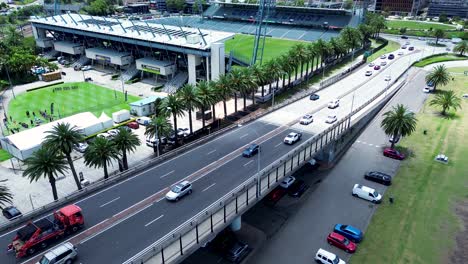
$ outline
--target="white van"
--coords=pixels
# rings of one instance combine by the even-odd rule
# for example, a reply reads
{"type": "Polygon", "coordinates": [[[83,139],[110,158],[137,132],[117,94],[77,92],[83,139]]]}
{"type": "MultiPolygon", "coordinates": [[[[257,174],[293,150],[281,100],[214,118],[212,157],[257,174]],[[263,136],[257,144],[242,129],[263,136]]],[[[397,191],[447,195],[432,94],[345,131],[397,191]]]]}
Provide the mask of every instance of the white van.
{"type": "Polygon", "coordinates": [[[353,188],[352,195],[356,197],[357,197],[370,201],[374,203],[380,203],[382,199],[382,195],[373,189],[369,187],[358,184],[355,184],[353,188]]]}
{"type": "Polygon", "coordinates": [[[35,264],[70,264],[74,261],[77,256],[77,248],[74,246],[69,242],[62,244],[43,255],[41,259],[35,264]]]}
{"type": "Polygon", "coordinates": [[[315,256],[315,258],[316,262],[324,264],[346,264],[346,262],[342,260],[336,255],[332,253],[327,251],[320,248],[317,252],[315,256]]]}

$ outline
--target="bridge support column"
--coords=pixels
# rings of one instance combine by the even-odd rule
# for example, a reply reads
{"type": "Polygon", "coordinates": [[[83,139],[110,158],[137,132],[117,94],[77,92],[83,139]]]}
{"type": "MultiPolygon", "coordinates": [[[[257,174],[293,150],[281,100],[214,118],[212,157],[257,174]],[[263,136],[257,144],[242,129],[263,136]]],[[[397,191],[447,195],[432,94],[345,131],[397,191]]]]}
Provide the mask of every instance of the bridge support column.
{"type": "Polygon", "coordinates": [[[201,60],[200,56],[197,56],[192,54],[188,54],[187,56],[188,60],[188,83],[194,85],[196,84],[196,66],[201,64],[201,60]]]}
{"type": "Polygon", "coordinates": [[[238,216],[234,219],[230,225],[230,227],[232,231],[239,231],[241,228],[241,217],[240,215],[238,216]]]}
{"type": "Polygon", "coordinates": [[[211,46],[211,80],[216,81],[214,80],[218,80],[220,76],[225,74],[225,48],[224,43],[212,43],[211,46]]]}

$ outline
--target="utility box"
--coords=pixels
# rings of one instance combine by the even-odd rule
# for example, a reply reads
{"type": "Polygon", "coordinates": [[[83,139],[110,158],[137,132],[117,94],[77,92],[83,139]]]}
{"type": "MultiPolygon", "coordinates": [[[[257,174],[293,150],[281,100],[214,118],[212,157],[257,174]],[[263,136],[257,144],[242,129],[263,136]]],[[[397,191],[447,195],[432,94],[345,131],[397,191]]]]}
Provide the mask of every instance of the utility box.
{"type": "Polygon", "coordinates": [[[61,79],[61,72],[59,71],[54,71],[56,72],[45,73],[41,75],[39,75],[39,78],[41,81],[48,82],[61,79]]]}
{"type": "Polygon", "coordinates": [[[112,118],[115,123],[121,123],[130,119],[130,112],[127,110],[122,110],[112,113],[112,118]]]}

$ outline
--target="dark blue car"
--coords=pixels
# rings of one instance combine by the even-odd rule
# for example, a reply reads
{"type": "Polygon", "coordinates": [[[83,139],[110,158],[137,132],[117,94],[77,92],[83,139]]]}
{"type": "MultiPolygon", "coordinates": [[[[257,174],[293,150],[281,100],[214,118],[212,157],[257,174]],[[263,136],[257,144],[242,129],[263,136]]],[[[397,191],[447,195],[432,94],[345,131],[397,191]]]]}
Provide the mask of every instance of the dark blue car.
{"type": "Polygon", "coordinates": [[[338,233],[342,235],[352,241],[356,243],[360,242],[363,238],[363,234],[361,230],[350,225],[348,225],[336,224],[334,228],[334,232],[338,233]]]}
{"type": "Polygon", "coordinates": [[[309,98],[310,100],[314,100],[314,101],[319,99],[321,97],[319,95],[314,93],[315,94],[311,94],[309,98]]]}
{"type": "Polygon", "coordinates": [[[250,146],[243,151],[242,156],[245,157],[252,157],[254,155],[258,153],[260,147],[258,146],[260,145],[255,144],[251,144],[250,146]]]}
{"type": "Polygon", "coordinates": [[[390,56],[389,54],[387,58],[390,60],[394,59],[394,55],[392,54],[390,54],[390,56]]]}

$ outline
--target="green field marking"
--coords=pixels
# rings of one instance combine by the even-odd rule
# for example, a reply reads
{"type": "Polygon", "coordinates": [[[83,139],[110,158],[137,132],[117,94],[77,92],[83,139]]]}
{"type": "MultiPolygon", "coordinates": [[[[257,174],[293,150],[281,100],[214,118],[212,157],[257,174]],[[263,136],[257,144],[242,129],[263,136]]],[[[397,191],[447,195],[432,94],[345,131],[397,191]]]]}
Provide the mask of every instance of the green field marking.
{"type": "Polygon", "coordinates": [[[396,29],[405,28],[405,27],[409,30],[428,30],[432,28],[432,30],[438,29],[449,30],[455,30],[457,26],[453,25],[449,25],[445,24],[434,23],[419,21],[396,20],[395,20],[387,20],[386,23],[387,23],[387,27],[392,28],[398,28],[396,29]]]}
{"type": "Polygon", "coordinates": [[[0,161],[4,161],[10,159],[12,157],[6,150],[0,149],[0,161]]]}
{"type": "MultiPolygon", "coordinates": [[[[435,96],[431,93],[421,112],[417,114],[418,123],[416,131],[412,136],[403,139],[400,145],[407,148],[413,153],[408,160],[403,161],[391,187],[385,192],[383,204],[380,205],[372,219],[364,238],[356,253],[351,259],[351,263],[384,263],[401,264],[406,263],[423,264],[435,264],[448,262],[448,258],[455,246],[455,236],[459,233],[460,223],[454,212],[456,203],[462,199],[468,198],[466,187],[468,180],[468,164],[466,160],[468,153],[468,139],[465,134],[468,128],[467,100],[462,100],[462,109],[456,112],[456,117],[452,119],[439,117],[440,109],[429,106],[429,101],[435,96]],[[441,152],[449,157],[449,164],[445,165],[434,161],[434,157],[441,152]],[[392,205],[387,202],[390,195],[396,199],[392,205]],[[423,135],[423,130],[427,130],[427,135],[423,135]]],[[[455,81],[450,82],[447,86],[438,88],[446,90],[452,89],[458,94],[466,93],[468,85],[468,77],[460,74],[455,76],[455,81]]],[[[464,72],[466,68],[449,69],[449,71],[464,72]]]]}
{"type": "Polygon", "coordinates": [[[386,46],[375,53],[369,56],[367,60],[369,62],[373,61],[379,58],[381,55],[396,51],[396,50],[400,49],[400,44],[396,42],[392,41],[388,41],[388,43],[386,46]]]}
{"type": "Polygon", "coordinates": [[[459,56],[451,54],[447,55],[442,55],[424,59],[414,64],[414,66],[418,67],[422,67],[435,63],[448,61],[467,60],[468,60],[468,57],[466,56],[459,56]]]}

